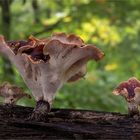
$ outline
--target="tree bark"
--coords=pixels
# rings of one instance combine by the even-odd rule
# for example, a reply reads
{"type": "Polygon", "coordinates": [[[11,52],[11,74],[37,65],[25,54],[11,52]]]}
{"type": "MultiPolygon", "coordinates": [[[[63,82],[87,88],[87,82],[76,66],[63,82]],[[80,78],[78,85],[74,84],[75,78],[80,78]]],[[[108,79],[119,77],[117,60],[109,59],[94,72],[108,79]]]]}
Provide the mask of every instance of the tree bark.
{"type": "Polygon", "coordinates": [[[45,122],[39,122],[26,120],[30,113],[32,112],[33,108],[18,106],[8,106],[0,105],[0,139],[98,139],[103,140],[107,139],[132,140],[139,139],[140,137],[140,119],[138,118],[131,118],[126,115],[124,115],[117,113],[100,112],[84,110],[62,109],[52,109],[48,116],[48,117],[45,122]]]}
{"type": "MultiPolygon", "coordinates": [[[[12,2],[12,0],[0,0],[0,5],[2,9],[2,17],[1,15],[2,21],[2,33],[6,39],[7,40],[11,39],[10,38],[10,34],[11,22],[11,16],[12,18],[11,13],[10,6],[12,2]]],[[[8,72],[9,73],[12,75],[14,75],[14,73],[11,62],[6,58],[3,58],[4,63],[5,65],[3,67],[3,71],[5,71],[5,73],[4,77],[6,77],[8,72]]]]}

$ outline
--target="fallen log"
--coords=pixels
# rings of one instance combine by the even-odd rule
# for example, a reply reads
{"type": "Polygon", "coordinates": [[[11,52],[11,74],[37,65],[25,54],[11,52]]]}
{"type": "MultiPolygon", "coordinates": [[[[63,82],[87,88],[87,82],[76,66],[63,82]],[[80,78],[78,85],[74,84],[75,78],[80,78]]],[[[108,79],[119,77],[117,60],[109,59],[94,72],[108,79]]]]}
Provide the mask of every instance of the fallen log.
{"type": "Polygon", "coordinates": [[[140,119],[137,117],[129,117],[128,115],[124,114],[116,113],[102,112],[86,110],[63,109],[52,109],[47,118],[46,121],[42,122],[32,121],[26,120],[31,113],[33,109],[34,108],[19,106],[12,106],[0,105],[0,139],[21,139],[19,140],[26,139],[105,139],[103,140],[108,139],[131,140],[140,139],[140,119]]]}

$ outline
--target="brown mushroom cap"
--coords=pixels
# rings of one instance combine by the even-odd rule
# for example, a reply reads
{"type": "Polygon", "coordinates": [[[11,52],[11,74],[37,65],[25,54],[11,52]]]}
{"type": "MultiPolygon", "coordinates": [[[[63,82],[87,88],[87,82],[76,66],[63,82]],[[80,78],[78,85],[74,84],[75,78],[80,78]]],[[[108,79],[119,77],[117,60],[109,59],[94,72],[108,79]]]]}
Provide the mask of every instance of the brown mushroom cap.
{"type": "Polygon", "coordinates": [[[21,41],[23,40],[17,41],[8,41],[7,44],[12,49],[15,54],[21,53],[21,54],[23,53],[29,55],[32,59],[33,61],[37,61],[42,60],[46,62],[48,59],[48,57],[44,56],[43,53],[43,48],[45,44],[47,41],[47,39],[42,39],[40,40],[32,36],[31,35],[27,41],[21,41]]]}
{"type": "Polygon", "coordinates": [[[67,35],[64,33],[56,33],[58,34],[54,34],[52,37],[43,39],[38,39],[32,36],[31,35],[27,41],[23,40],[15,41],[7,41],[7,45],[12,49],[15,54],[20,53],[24,53],[28,55],[31,55],[35,62],[36,61],[40,59],[44,60],[45,55],[44,57],[45,52],[42,51],[45,51],[47,47],[44,47],[49,43],[57,42],[56,44],[58,44],[58,46],[55,46],[59,49],[59,43],[62,44],[69,47],[71,46],[78,47],[82,47],[93,48],[95,52],[94,56],[95,60],[101,60],[104,55],[105,54],[98,49],[98,48],[93,45],[88,45],[84,44],[84,41],[79,37],[73,34],[67,35]]]}
{"type": "Polygon", "coordinates": [[[128,100],[133,100],[135,96],[136,91],[139,90],[140,85],[140,81],[134,77],[131,78],[127,81],[122,82],[117,86],[113,92],[115,95],[121,95],[125,97],[126,99],[126,100],[130,101],[128,100]]]}
{"type": "MultiPolygon", "coordinates": [[[[91,59],[97,61],[102,59],[104,55],[104,53],[95,46],[93,45],[88,45],[84,44],[84,41],[79,37],[73,34],[67,35],[64,33],[56,33],[58,34],[53,34],[52,37],[43,39],[38,39],[32,36],[31,35],[27,41],[13,41],[7,42],[7,43],[16,55],[17,54],[25,54],[29,56],[28,58],[33,62],[31,63],[35,63],[40,61],[49,62],[50,58],[51,57],[55,57],[55,59],[60,59],[57,57],[61,55],[59,54],[63,54],[60,56],[64,59],[68,57],[72,57],[71,58],[79,53],[81,53],[81,55],[87,54],[85,57],[80,60],[78,60],[73,64],[72,68],[76,65],[81,65],[78,63],[83,63],[91,59]],[[77,54],[74,52],[77,51],[77,54]]],[[[86,74],[86,65],[83,65],[80,70],[76,72],[76,74],[69,78],[69,82],[78,80],[86,74]]],[[[69,64],[69,62],[67,61],[64,62],[69,64]]]]}

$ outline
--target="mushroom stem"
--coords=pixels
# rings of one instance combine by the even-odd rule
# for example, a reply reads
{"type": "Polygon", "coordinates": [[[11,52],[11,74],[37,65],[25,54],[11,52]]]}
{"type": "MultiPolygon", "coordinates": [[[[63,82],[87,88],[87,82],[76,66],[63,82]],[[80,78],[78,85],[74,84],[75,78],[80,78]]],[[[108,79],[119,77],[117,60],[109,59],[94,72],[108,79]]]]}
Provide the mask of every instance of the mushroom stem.
{"type": "Polygon", "coordinates": [[[130,116],[139,115],[138,105],[134,102],[136,101],[132,101],[128,102],[128,112],[130,116]]]}
{"type": "Polygon", "coordinates": [[[45,121],[47,117],[48,112],[50,112],[50,108],[51,108],[49,103],[47,101],[41,100],[37,102],[36,106],[33,111],[31,115],[30,117],[29,115],[29,120],[30,120],[45,121]]]}

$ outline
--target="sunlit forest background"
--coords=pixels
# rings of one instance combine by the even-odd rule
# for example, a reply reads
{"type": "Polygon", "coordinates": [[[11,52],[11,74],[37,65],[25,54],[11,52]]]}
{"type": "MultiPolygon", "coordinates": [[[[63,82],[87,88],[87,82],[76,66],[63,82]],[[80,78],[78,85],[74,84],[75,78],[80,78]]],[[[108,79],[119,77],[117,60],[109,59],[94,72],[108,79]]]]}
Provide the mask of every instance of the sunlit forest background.
{"type": "MultiPolygon", "coordinates": [[[[130,77],[135,76],[140,80],[140,0],[0,0],[0,34],[3,34],[7,40],[12,40],[27,39],[29,35],[34,35],[35,37],[42,38],[50,36],[53,32],[59,32],[74,33],[78,35],[87,43],[95,45],[105,52],[105,58],[98,63],[94,62],[88,62],[88,72],[84,79],[74,83],[67,84],[58,92],[54,102],[53,107],[58,108],[66,108],[91,109],[101,111],[108,111],[125,113],[127,109],[126,103],[123,98],[112,94],[112,91],[120,81],[126,80],[130,77]]],[[[24,88],[26,92],[31,93],[25,85],[16,68],[10,64],[8,60],[0,56],[0,83],[7,81],[24,88]]],[[[35,104],[34,98],[31,99],[21,99],[18,104],[26,106],[34,106],[35,104]]]]}

